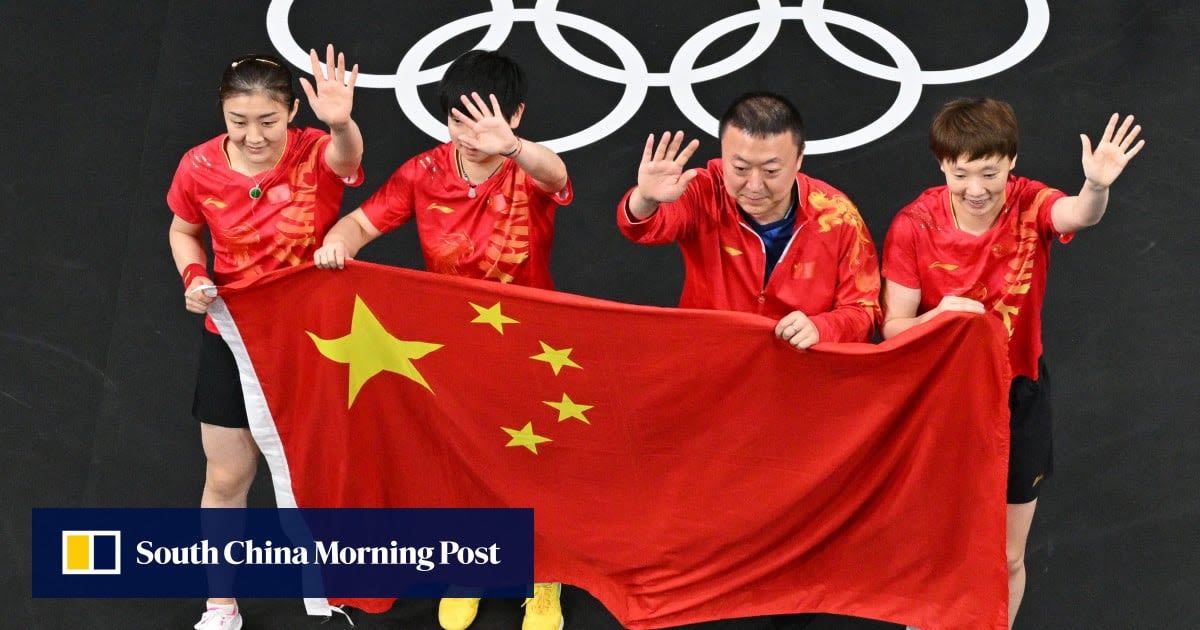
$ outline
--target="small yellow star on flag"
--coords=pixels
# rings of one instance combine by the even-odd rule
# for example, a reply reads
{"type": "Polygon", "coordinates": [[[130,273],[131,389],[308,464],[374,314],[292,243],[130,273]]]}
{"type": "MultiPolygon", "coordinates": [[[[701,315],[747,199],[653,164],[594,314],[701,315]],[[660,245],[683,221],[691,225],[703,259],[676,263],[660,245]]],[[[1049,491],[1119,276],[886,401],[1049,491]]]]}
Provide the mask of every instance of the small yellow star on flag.
{"type": "Polygon", "coordinates": [[[473,303],[469,302],[470,306],[478,313],[477,317],[470,322],[473,323],[490,324],[499,334],[504,334],[503,325],[519,323],[518,320],[513,319],[504,315],[501,311],[501,304],[498,302],[492,306],[486,308],[473,303]]]}
{"type": "Polygon", "coordinates": [[[551,365],[555,375],[558,375],[562,367],[566,366],[581,369],[581,367],[569,358],[572,348],[555,349],[544,342],[539,341],[543,352],[539,354],[531,356],[531,359],[545,362],[551,365]]]}
{"type": "Polygon", "coordinates": [[[537,435],[533,431],[532,426],[532,422],[528,422],[522,429],[518,430],[505,427],[501,427],[512,439],[504,446],[509,447],[522,446],[537,455],[537,444],[552,441],[552,439],[537,435]]]}
{"type": "Polygon", "coordinates": [[[442,347],[442,344],[400,340],[387,331],[359,296],[355,296],[350,333],[338,339],[323,339],[310,332],[306,331],[321,354],[334,362],[349,364],[349,391],[347,408],[351,407],[363,384],[381,372],[393,372],[414,381],[432,392],[431,388],[412,362],[442,347]]]}
{"type": "Polygon", "coordinates": [[[558,410],[558,421],[561,422],[567,419],[575,418],[585,423],[590,425],[590,421],[585,417],[584,412],[592,408],[593,405],[580,404],[575,402],[565,393],[563,393],[561,402],[542,401],[547,405],[558,410]]]}

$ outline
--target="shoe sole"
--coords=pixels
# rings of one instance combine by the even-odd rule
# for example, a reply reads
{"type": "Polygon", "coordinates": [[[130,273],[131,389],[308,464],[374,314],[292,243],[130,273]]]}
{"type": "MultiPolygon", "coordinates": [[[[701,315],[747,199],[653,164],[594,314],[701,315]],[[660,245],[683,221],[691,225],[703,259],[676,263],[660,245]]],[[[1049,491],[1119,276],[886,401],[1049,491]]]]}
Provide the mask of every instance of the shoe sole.
{"type": "Polygon", "coordinates": [[[565,616],[560,619],[560,623],[557,629],[558,630],[564,630],[565,624],[565,616]]]}

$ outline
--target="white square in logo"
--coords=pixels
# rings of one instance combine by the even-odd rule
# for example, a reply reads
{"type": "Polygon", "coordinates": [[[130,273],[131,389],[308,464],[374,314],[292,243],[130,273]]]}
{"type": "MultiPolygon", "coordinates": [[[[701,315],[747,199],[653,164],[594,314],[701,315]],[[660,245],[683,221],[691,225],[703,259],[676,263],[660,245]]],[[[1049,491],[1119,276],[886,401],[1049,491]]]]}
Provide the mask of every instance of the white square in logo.
{"type": "Polygon", "coordinates": [[[121,532],[114,530],[63,530],[62,535],[62,575],[111,575],[120,574],[120,542],[121,532]]]}

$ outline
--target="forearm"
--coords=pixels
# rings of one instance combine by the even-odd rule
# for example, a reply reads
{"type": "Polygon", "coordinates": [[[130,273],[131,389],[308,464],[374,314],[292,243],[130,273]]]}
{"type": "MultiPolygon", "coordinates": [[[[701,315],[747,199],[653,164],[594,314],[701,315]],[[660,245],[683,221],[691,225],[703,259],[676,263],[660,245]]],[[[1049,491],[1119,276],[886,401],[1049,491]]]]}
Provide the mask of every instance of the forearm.
{"type": "Polygon", "coordinates": [[[201,238],[202,228],[197,225],[186,223],[177,218],[173,222],[168,237],[174,261],[182,279],[185,293],[185,309],[195,313],[204,313],[214,297],[195,290],[212,282],[212,278],[206,267],[207,255],[201,238]]]}
{"type": "Polygon", "coordinates": [[[1109,187],[1096,185],[1086,180],[1078,196],[1061,198],[1052,206],[1051,215],[1054,228],[1059,234],[1069,234],[1094,225],[1098,223],[1104,215],[1109,196],[1109,187]]]}
{"type": "Polygon", "coordinates": [[[934,318],[938,313],[934,311],[929,311],[921,315],[910,317],[896,317],[885,319],[882,328],[882,338],[888,339],[918,325],[923,324],[934,318]]]}
{"type": "Polygon", "coordinates": [[[354,212],[340,219],[328,232],[323,242],[323,246],[339,243],[343,245],[347,257],[355,257],[360,249],[379,235],[377,231],[369,231],[361,224],[367,220],[361,209],[356,209],[354,212]]]}
{"type": "Polygon", "coordinates": [[[169,232],[169,243],[174,261],[178,271],[182,274],[189,265],[196,264],[207,266],[207,254],[199,236],[172,229],[169,232]]]}
{"type": "Polygon", "coordinates": [[[1085,182],[1074,202],[1074,216],[1077,223],[1082,227],[1089,227],[1098,223],[1104,215],[1109,198],[1109,187],[1096,185],[1090,181],[1085,182]]]}
{"type": "Polygon", "coordinates": [[[833,299],[833,308],[826,312],[816,314],[811,317],[821,334],[821,341],[854,342],[867,342],[882,322],[882,311],[880,307],[881,287],[878,258],[871,238],[860,218],[856,220],[846,222],[838,233],[840,245],[835,258],[831,256],[826,263],[831,270],[837,270],[837,283],[833,299]]]}
{"type": "Polygon", "coordinates": [[[617,206],[617,225],[622,234],[632,242],[644,245],[661,245],[677,241],[688,232],[685,213],[679,212],[669,203],[665,206],[655,205],[655,210],[644,217],[638,218],[630,212],[631,200],[637,188],[627,191],[617,206]]]}
{"type": "Polygon", "coordinates": [[[330,126],[331,141],[326,151],[326,161],[330,168],[341,177],[346,178],[356,175],[360,166],[364,150],[364,142],[359,127],[353,119],[349,119],[346,123],[330,126]]]}
{"type": "Polygon", "coordinates": [[[566,165],[557,154],[549,149],[535,142],[522,138],[517,141],[514,153],[508,157],[530,176],[542,190],[552,193],[558,193],[567,185],[568,175],[566,165]]]}
{"type": "Polygon", "coordinates": [[[639,221],[645,220],[656,212],[660,204],[659,202],[650,200],[643,196],[638,188],[634,188],[632,192],[628,197],[627,208],[630,215],[634,220],[639,221]]]}
{"type": "Polygon", "coordinates": [[[879,307],[875,304],[868,302],[859,303],[840,306],[831,311],[815,314],[809,317],[818,330],[820,342],[868,342],[878,320],[879,307]]]}

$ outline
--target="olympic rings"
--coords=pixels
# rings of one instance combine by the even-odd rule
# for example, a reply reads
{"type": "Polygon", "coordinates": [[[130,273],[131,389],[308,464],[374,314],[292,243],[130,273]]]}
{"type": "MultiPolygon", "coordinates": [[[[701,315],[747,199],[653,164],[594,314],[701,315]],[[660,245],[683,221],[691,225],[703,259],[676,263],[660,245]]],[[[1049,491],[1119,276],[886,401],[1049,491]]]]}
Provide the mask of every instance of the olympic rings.
{"type": "MultiPolygon", "coordinates": [[[[558,153],[594,144],[621,128],[636,114],[651,87],[667,87],[680,110],[688,120],[715,138],[718,120],[699,103],[693,88],[696,83],[721,78],[750,64],[773,45],[785,20],[801,20],[810,39],[835,61],[862,74],[899,84],[896,100],[882,116],[858,130],[837,137],[807,141],[806,154],[836,153],[865,145],[897,129],[917,107],[924,86],[977,80],[1007,70],[1029,56],[1046,36],[1049,24],[1048,0],[1024,0],[1028,16],[1025,30],[1012,46],[992,59],[967,67],[943,70],[923,70],[912,51],[899,38],[876,24],[850,14],[824,8],[824,0],[803,0],[801,6],[782,7],[779,0],[758,0],[758,8],[726,17],[700,30],[680,47],[666,72],[650,72],[642,55],[629,39],[616,30],[591,18],[558,10],[558,0],[538,0],[533,9],[516,9],[511,0],[491,0],[491,10],[454,20],[424,35],[402,58],[394,74],[359,73],[357,87],[394,89],[402,111],[422,131],[441,142],[449,139],[445,123],[425,109],[418,96],[417,87],[438,81],[449,64],[424,69],[420,67],[436,49],[460,34],[487,27],[474,49],[496,49],[507,39],[516,22],[532,22],[545,47],[569,67],[601,80],[625,85],[625,91],[610,113],[584,129],[543,143],[558,153]],[[567,42],[559,28],[564,27],[587,33],[610,48],[622,66],[612,67],[587,57],[567,42]],[[700,68],[694,67],[699,56],[722,36],[751,25],[756,27],[748,42],[726,58],[700,68]],[[864,58],[843,45],[830,30],[831,23],[871,39],[883,49],[895,65],[889,66],[864,58]]],[[[301,70],[310,66],[308,54],[294,39],[287,20],[294,0],[272,0],[266,14],[268,36],[282,57],[301,70]]]]}

